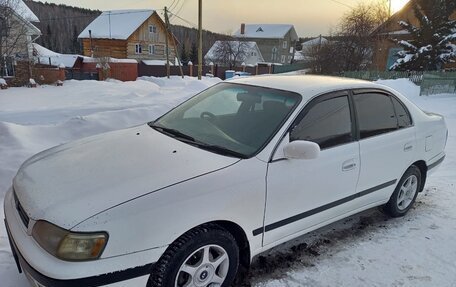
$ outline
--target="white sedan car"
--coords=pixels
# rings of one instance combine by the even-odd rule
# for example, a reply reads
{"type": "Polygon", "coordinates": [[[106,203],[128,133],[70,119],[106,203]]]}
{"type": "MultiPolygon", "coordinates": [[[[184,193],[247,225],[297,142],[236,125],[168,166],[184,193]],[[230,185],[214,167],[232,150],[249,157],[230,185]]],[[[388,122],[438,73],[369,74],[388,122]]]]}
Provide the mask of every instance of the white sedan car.
{"type": "Polygon", "coordinates": [[[422,111],[400,94],[387,87],[363,81],[315,76],[262,76],[222,82],[200,93],[153,122],[140,126],[95,136],[59,146],[35,155],[23,164],[5,198],[5,221],[13,253],[18,267],[34,286],[58,287],[119,286],[213,287],[231,285],[239,270],[247,268],[255,256],[279,244],[361,211],[378,206],[394,217],[403,216],[410,210],[419,192],[423,190],[426,179],[444,159],[447,131],[443,116],[422,111]]]}

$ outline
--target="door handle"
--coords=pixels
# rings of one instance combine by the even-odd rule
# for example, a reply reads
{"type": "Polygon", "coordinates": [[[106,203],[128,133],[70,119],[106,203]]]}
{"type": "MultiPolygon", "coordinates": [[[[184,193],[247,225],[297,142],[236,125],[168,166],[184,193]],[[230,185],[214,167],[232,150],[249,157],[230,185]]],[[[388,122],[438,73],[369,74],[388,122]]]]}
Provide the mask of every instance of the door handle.
{"type": "Polygon", "coordinates": [[[355,169],[357,165],[354,159],[352,159],[345,161],[342,165],[342,171],[349,171],[355,169]]]}
{"type": "Polygon", "coordinates": [[[408,143],[404,145],[404,151],[407,152],[412,150],[413,148],[413,147],[412,143],[408,143]]]}

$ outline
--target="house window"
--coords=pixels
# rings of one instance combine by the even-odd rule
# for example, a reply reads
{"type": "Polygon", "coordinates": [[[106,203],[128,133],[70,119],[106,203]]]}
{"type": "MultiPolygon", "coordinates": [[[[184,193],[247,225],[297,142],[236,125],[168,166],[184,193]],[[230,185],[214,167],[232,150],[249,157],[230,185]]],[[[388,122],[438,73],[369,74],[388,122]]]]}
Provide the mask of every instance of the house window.
{"type": "Polygon", "coordinates": [[[292,59],[292,56],[288,56],[288,63],[291,63],[292,59]]]}
{"type": "Polygon", "coordinates": [[[283,44],[283,48],[286,49],[287,49],[288,45],[287,41],[284,41],[283,44]]]}
{"type": "Polygon", "coordinates": [[[256,57],[257,55],[257,53],[255,52],[251,52],[251,56],[252,56],[256,57]]]}
{"type": "Polygon", "coordinates": [[[283,55],[281,57],[281,63],[285,63],[286,59],[286,57],[287,56],[283,55]]]}
{"type": "Polygon", "coordinates": [[[153,55],[154,53],[155,55],[155,46],[153,45],[149,45],[149,54],[153,55]]]}
{"type": "Polygon", "coordinates": [[[157,42],[158,40],[158,33],[157,26],[153,25],[149,25],[149,39],[154,42],[157,42]]]}
{"type": "Polygon", "coordinates": [[[274,62],[275,62],[278,57],[277,56],[277,49],[278,48],[274,47],[272,49],[271,61],[274,62]]]}
{"type": "Polygon", "coordinates": [[[138,54],[142,54],[142,45],[140,44],[136,44],[135,47],[135,53],[138,54]]]}

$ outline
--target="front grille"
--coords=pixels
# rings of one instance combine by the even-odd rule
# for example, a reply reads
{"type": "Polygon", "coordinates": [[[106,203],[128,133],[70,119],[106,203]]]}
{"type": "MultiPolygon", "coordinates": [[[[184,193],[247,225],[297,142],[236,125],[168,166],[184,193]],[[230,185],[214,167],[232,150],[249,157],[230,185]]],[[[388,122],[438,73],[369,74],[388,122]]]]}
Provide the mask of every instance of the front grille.
{"type": "Polygon", "coordinates": [[[14,191],[14,196],[15,204],[16,208],[21,219],[25,226],[28,227],[30,219],[29,218],[22,206],[18,199],[18,198],[15,192],[14,191]]]}

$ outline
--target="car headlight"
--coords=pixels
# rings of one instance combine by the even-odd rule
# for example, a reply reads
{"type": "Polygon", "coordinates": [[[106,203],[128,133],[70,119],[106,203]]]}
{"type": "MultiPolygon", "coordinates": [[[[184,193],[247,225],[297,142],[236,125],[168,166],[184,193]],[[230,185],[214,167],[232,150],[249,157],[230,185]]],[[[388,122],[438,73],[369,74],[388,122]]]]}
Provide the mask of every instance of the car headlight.
{"type": "Polygon", "coordinates": [[[104,232],[86,233],[79,233],[73,232],[63,229],[45,221],[37,221],[33,228],[32,235],[39,245],[46,250],[46,251],[60,259],[68,261],[85,261],[98,259],[101,255],[106,245],[108,238],[108,234],[104,232]]]}

